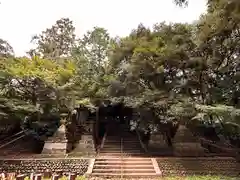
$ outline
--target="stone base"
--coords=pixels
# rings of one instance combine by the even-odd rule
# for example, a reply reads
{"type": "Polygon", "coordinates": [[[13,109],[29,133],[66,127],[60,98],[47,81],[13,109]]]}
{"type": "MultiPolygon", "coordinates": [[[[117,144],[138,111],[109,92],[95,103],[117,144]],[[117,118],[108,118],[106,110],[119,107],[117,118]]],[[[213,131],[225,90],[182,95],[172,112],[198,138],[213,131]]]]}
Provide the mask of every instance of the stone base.
{"type": "Polygon", "coordinates": [[[45,142],[44,147],[42,151],[43,154],[65,154],[69,152],[72,148],[73,144],[68,141],[66,135],[66,127],[65,125],[61,125],[57,130],[52,137],[51,137],[46,141],[45,142]]]}
{"type": "Polygon", "coordinates": [[[158,133],[156,134],[152,134],[150,137],[147,148],[148,149],[148,153],[152,155],[153,156],[172,156],[173,153],[172,148],[173,147],[168,147],[167,143],[166,143],[164,138],[162,134],[158,133]]]}
{"type": "Polygon", "coordinates": [[[86,154],[94,154],[96,153],[95,149],[95,145],[94,140],[92,135],[83,135],[82,134],[81,139],[77,144],[75,149],[73,150],[76,152],[78,151],[83,153],[86,154]]]}
{"type": "Polygon", "coordinates": [[[65,154],[69,152],[70,150],[71,152],[72,147],[72,143],[68,143],[67,141],[65,142],[55,142],[49,141],[51,142],[45,142],[42,152],[42,154],[65,154]]]}
{"type": "Polygon", "coordinates": [[[148,144],[148,147],[158,147],[167,146],[166,142],[165,141],[164,136],[161,134],[151,134],[150,137],[148,144]]]}
{"type": "Polygon", "coordinates": [[[240,153],[239,151],[236,155],[236,157],[235,157],[237,162],[240,163],[240,153]]]}
{"type": "Polygon", "coordinates": [[[204,156],[205,153],[204,148],[202,148],[201,144],[197,143],[174,143],[173,146],[174,155],[179,156],[184,156],[193,157],[200,156],[204,156]]]}

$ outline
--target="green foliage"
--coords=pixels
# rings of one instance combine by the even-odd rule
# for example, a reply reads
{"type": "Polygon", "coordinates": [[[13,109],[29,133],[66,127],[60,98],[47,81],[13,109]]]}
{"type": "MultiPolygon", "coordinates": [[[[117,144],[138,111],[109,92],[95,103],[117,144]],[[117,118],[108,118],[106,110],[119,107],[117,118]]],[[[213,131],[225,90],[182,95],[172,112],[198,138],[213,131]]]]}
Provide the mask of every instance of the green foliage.
{"type": "Polygon", "coordinates": [[[209,115],[221,117],[220,118],[225,121],[235,122],[239,124],[240,126],[240,109],[238,109],[232,106],[220,105],[213,105],[209,106],[205,105],[196,105],[195,107],[197,111],[201,112],[201,113],[209,115]]]}
{"type": "Polygon", "coordinates": [[[58,58],[62,56],[66,56],[70,55],[71,52],[75,42],[75,33],[74,35],[75,28],[72,21],[68,18],[62,18],[58,20],[57,19],[56,24],[55,24],[50,28],[49,28],[44,31],[39,35],[37,35],[32,38],[32,42],[33,42],[37,45],[37,49],[32,49],[28,52],[30,56],[38,55],[42,56],[46,58],[58,58]]]}
{"type": "Polygon", "coordinates": [[[76,89],[77,93],[76,98],[79,100],[86,97],[90,97],[92,99],[101,97],[103,98],[107,96],[107,89],[111,80],[111,74],[107,74],[108,52],[110,45],[110,38],[107,32],[104,28],[95,27],[92,31],[87,32],[82,39],[79,39],[72,53],[72,55],[77,65],[77,71],[76,82],[77,84],[76,89]]]}
{"type": "Polygon", "coordinates": [[[18,80],[19,79],[40,79],[48,84],[55,86],[59,85],[64,84],[69,81],[69,79],[73,76],[75,72],[75,68],[73,63],[71,61],[67,60],[63,61],[61,64],[50,60],[38,58],[39,57],[33,57],[32,59],[24,58],[18,58],[14,59],[8,63],[7,63],[5,68],[6,68],[5,72],[9,73],[9,76],[18,80]]]}
{"type": "Polygon", "coordinates": [[[4,58],[11,56],[13,56],[14,52],[13,49],[10,44],[6,41],[2,39],[0,39],[0,57],[2,58],[6,57],[4,58]]]}
{"type": "MultiPolygon", "coordinates": [[[[240,3],[236,1],[216,0],[207,0],[207,12],[196,22],[191,24],[159,22],[150,29],[141,24],[125,37],[110,37],[106,29],[99,27],[95,27],[81,38],[77,39],[74,34],[75,29],[71,20],[67,18],[63,18],[57,21],[55,25],[35,37],[37,47],[30,52],[31,58],[24,58],[4,57],[0,63],[0,94],[2,105],[1,113],[3,117],[14,112],[23,111],[32,112],[36,110],[46,112],[72,109],[79,104],[93,105],[93,100],[110,99],[114,102],[123,102],[129,106],[156,112],[155,116],[161,119],[173,118],[184,120],[188,120],[200,113],[205,114],[209,117],[215,115],[227,121],[239,123],[240,91],[240,67],[239,63],[240,31],[240,3]]],[[[187,5],[188,0],[174,0],[179,5],[187,5]]],[[[11,47],[3,52],[11,51],[11,47]]],[[[153,124],[153,120],[145,120],[149,122],[153,124]]],[[[6,42],[1,40],[0,44],[6,42]]]]}
{"type": "Polygon", "coordinates": [[[56,61],[44,59],[37,57],[33,57],[32,59],[26,58],[18,58],[10,59],[3,64],[1,71],[4,76],[3,81],[1,81],[1,89],[2,107],[2,112],[6,114],[18,114],[21,116],[37,111],[48,112],[54,108],[59,110],[60,106],[65,103],[67,97],[61,98],[61,94],[64,94],[66,84],[70,83],[73,78],[75,74],[76,70],[75,64],[70,60],[63,60],[63,59],[56,61]]]}
{"type": "Polygon", "coordinates": [[[174,1],[176,4],[177,5],[181,7],[183,6],[187,6],[188,4],[188,0],[174,0],[174,1]]]}
{"type": "Polygon", "coordinates": [[[188,119],[194,117],[197,113],[197,111],[195,109],[193,104],[189,103],[184,103],[180,102],[176,104],[172,104],[174,105],[170,106],[169,111],[168,113],[173,116],[178,117],[185,119],[188,119]]]}

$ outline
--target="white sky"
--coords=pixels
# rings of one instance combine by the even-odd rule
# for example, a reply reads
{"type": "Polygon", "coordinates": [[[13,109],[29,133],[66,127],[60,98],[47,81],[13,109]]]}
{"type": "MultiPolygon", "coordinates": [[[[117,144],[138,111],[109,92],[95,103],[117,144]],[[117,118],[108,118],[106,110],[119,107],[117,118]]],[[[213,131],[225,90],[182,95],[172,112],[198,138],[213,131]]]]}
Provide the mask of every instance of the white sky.
{"type": "Polygon", "coordinates": [[[63,17],[67,17],[73,20],[76,29],[76,33],[79,37],[88,30],[95,26],[99,26],[108,29],[110,35],[115,36],[117,35],[122,36],[126,35],[140,23],[142,23],[150,28],[155,23],[164,21],[171,22],[191,22],[198,19],[198,18],[205,10],[205,0],[191,0],[188,8],[184,9],[175,6],[172,2],[174,0],[0,0],[0,38],[8,41],[14,49],[16,55],[20,56],[25,55],[25,52],[29,50],[31,46],[30,41],[32,36],[53,25],[55,21],[63,17]]]}

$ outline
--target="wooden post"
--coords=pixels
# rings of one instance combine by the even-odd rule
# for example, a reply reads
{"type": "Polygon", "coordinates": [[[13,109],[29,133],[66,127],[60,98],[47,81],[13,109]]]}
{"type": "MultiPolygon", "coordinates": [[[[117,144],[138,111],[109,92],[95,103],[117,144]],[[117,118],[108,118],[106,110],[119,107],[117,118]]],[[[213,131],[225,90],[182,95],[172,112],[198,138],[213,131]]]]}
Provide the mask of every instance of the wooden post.
{"type": "Polygon", "coordinates": [[[9,173],[7,176],[7,180],[14,180],[15,178],[15,173],[9,173]]]}
{"type": "Polygon", "coordinates": [[[0,179],[1,178],[2,180],[6,180],[6,176],[5,173],[1,173],[0,179]]]}
{"type": "Polygon", "coordinates": [[[34,180],[41,180],[42,178],[42,174],[36,174],[34,180]]]}
{"type": "Polygon", "coordinates": [[[44,171],[44,176],[43,174],[44,178],[50,178],[51,176],[51,172],[48,170],[47,169],[45,173],[44,171]]]}
{"type": "Polygon", "coordinates": [[[60,175],[59,175],[55,173],[53,174],[51,179],[54,180],[58,180],[60,175]]]}
{"type": "Polygon", "coordinates": [[[30,180],[34,180],[34,174],[32,172],[30,175],[30,180]]]}
{"type": "Polygon", "coordinates": [[[56,173],[57,174],[60,176],[63,176],[63,171],[61,170],[57,170],[56,173]]]}
{"type": "Polygon", "coordinates": [[[75,173],[69,173],[68,180],[75,180],[77,176],[75,173]]]}
{"type": "Polygon", "coordinates": [[[16,176],[16,180],[24,180],[26,176],[25,174],[21,174],[16,176]]]}

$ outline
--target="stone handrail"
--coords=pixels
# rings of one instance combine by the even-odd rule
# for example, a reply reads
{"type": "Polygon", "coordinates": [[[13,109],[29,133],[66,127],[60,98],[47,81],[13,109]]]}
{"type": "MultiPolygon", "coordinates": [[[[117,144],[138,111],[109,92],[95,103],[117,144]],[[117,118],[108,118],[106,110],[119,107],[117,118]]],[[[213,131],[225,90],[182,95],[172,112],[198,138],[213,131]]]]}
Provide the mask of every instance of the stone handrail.
{"type": "Polygon", "coordinates": [[[219,149],[229,153],[238,152],[240,151],[240,148],[229,148],[220,146],[216,144],[213,144],[211,140],[203,139],[205,138],[200,138],[200,141],[206,143],[206,144],[219,149]]]}
{"type": "Polygon", "coordinates": [[[95,159],[91,159],[89,163],[88,169],[86,173],[85,174],[86,176],[90,176],[93,170],[94,165],[95,161],[95,159]]]}
{"type": "Polygon", "coordinates": [[[144,144],[141,138],[140,134],[136,128],[135,132],[136,131],[138,138],[142,148],[143,148],[146,153],[148,152],[146,145],[144,144]]]}

